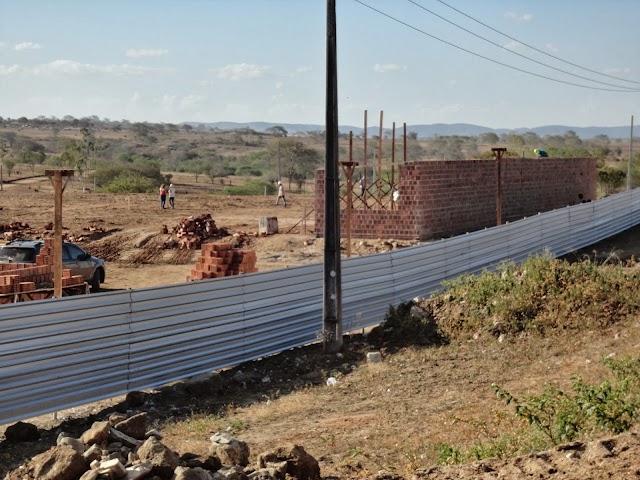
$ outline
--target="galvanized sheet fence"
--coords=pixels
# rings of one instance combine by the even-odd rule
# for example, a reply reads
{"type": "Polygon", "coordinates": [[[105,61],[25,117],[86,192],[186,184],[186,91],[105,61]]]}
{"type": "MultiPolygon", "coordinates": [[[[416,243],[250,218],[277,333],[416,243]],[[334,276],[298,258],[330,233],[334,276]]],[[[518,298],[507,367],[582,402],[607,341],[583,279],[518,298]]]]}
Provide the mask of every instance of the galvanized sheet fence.
{"type": "MultiPolygon", "coordinates": [[[[321,334],[322,324],[323,291],[322,264],[177,285],[0,306],[0,424],[123,394],[130,391],[160,386],[169,382],[251,360],[316,341],[321,334]]],[[[634,190],[596,201],[541,214],[515,222],[456,237],[391,252],[343,260],[343,319],[345,332],[381,323],[390,305],[429,294],[438,288],[443,280],[492,268],[506,260],[522,261],[531,254],[546,250],[558,256],[599,241],[640,223],[640,190],[634,190]]]]}

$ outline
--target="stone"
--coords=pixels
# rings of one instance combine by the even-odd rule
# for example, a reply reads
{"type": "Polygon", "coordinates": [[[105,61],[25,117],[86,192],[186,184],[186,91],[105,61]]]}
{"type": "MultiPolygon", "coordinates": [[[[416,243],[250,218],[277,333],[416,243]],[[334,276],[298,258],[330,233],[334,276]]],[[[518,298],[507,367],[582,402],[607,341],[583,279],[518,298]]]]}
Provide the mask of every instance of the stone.
{"type": "Polygon", "coordinates": [[[110,431],[111,427],[109,421],[105,421],[101,422],[94,422],[91,428],[84,432],[81,437],[81,441],[86,445],[101,444],[107,441],[110,431]]]}
{"type": "Polygon", "coordinates": [[[193,468],[185,467],[177,467],[175,470],[175,480],[213,480],[213,476],[206,470],[202,468],[198,467],[193,468]]]}
{"type": "Polygon", "coordinates": [[[113,428],[110,428],[110,434],[111,438],[115,439],[121,443],[127,445],[131,446],[135,448],[139,447],[143,442],[121,432],[113,428]]]}
{"type": "Polygon", "coordinates": [[[97,470],[93,469],[87,471],[81,476],[79,480],[96,480],[98,479],[100,474],[99,474],[97,470]]]}
{"type": "Polygon", "coordinates": [[[127,415],[123,413],[115,412],[109,416],[109,421],[112,427],[115,427],[115,425],[127,419],[127,415]]]}
{"type": "Polygon", "coordinates": [[[109,478],[121,478],[127,474],[126,470],[124,466],[119,459],[111,459],[106,461],[101,462],[97,470],[100,475],[105,475],[109,478]]]}
{"type": "Polygon", "coordinates": [[[303,447],[298,445],[288,445],[290,446],[280,447],[273,452],[269,452],[259,455],[258,460],[258,464],[259,468],[263,468],[283,462],[287,463],[286,474],[300,480],[320,480],[320,468],[316,459],[305,451],[303,447]]]}
{"type": "Polygon", "coordinates": [[[169,449],[154,437],[149,437],[138,449],[137,454],[141,461],[150,463],[152,467],[151,473],[167,480],[171,478],[175,469],[179,463],[179,459],[177,454],[169,449]]]}
{"type": "Polygon", "coordinates": [[[380,352],[368,352],[366,356],[367,362],[370,363],[381,363],[382,361],[382,357],[380,352]]]}
{"type": "Polygon", "coordinates": [[[286,478],[283,476],[279,476],[279,474],[275,468],[262,468],[264,469],[259,469],[253,472],[248,475],[249,480],[283,480],[286,478]]]}
{"type": "Polygon", "coordinates": [[[67,436],[63,437],[59,436],[57,440],[57,446],[63,445],[67,445],[74,449],[74,450],[80,454],[84,454],[85,448],[83,442],[77,439],[67,436]]]}
{"type": "Polygon", "coordinates": [[[33,424],[20,421],[8,427],[5,432],[5,439],[9,442],[16,443],[27,442],[31,442],[39,440],[40,434],[37,427],[33,424]]]}
{"type": "Polygon", "coordinates": [[[139,391],[132,391],[128,392],[125,398],[125,402],[129,408],[138,408],[143,406],[146,402],[149,395],[147,393],[139,391]]]}
{"type": "Polygon", "coordinates": [[[41,480],[77,480],[87,469],[84,458],[72,448],[66,445],[56,446],[34,457],[24,466],[7,474],[4,480],[21,480],[25,478],[29,479],[31,478],[41,480]]]}
{"type": "Polygon", "coordinates": [[[127,473],[124,480],[137,480],[142,478],[146,478],[152,470],[153,466],[149,463],[142,463],[126,468],[127,473]]]}
{"type": "Polygon", "coordinates": [[[142,440],[145,438],[145,434],[147,430],[147,412],[142,412],[116,424],[114,428],[119,431],[135,439],[142,440]]]}
{"type": "Polygon", "coordinates": [[[222,467],[222,462],[216,455],[200,456],[192,454],[185,454],[180,457],[181,464],[187,467],[194,468],[199,467],[214,472],[218,470],[222,467]]]}
{"type": "Polygon", "coordinates": [[[223,468],[214,474],[214,480],[249,480],[247,475],[240,466],[232,466],[228,468],[223,468]]]}
{"type": "Polygon", "coordinates": [[[226,433],[215,433],[210,439],[212,443],[209,449],[209,453],[218,457],[224,465],[234,465],[247,466],[249,462],[249,447],[245,442],[241,441],[226,433]]]}
{"type": "Polygon", "coordinates": [[[100,447],[98,445],[94,444],[84,451],[83,456],[88,464],[90,464],[95,460],[100,460],[100,459],[102,455],[102,451],[100,447]]]}
{"type": "Polygon", "coordinates": [[[145,439],[150,437],[153,436],[157,438],[158,440],[162,440],[163,436],[159,431],[155,429],[150,429],[152,430],[147,431],[144,436],[145,439]]]}

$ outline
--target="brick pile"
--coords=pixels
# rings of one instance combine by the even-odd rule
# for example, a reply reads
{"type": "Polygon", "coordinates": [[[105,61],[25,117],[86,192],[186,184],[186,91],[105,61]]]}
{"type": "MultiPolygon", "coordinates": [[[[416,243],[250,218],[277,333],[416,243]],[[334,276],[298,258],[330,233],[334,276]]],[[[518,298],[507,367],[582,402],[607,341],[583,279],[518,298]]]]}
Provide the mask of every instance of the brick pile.
{"type": "Polygon", "coordinates": [[[208,243],[201,246],[201,254],[196,263],[195,268],[191,270],[191,275],[187,276],[187,281],[193,281],[257,272],[256,264],[257,258],[256,254],[254,250],[249,250],[233,249],[232,245],[228,243],[208,243]]]}
{"type": "MultiPolygon", "coordinates": [[[[26,292],[30,292],[42,288],[50,288],[53,284],[53,239],[49,238],[44,240],[44,244],[36,258],[36,263],[20,263],[0,264],[0,294],[12,294],[26,292]]],[[[62,282],[62,287],[79,285],[83,284],[84,280],[81,275],[72,275],[71,269],[63,269],[62,282]]]]}
{"type": "Polygon", "coordinates": [[[185,249],[194,249],[200,247],[205,240],[210,238],[227,236],[230,234],[225,227],[218,228],[215,223],[210,214],[203,214],[198,216],[192,216],[182,219],[180,223],[172,229],[171,233],[178,239],[178,248],[185,249]]]}

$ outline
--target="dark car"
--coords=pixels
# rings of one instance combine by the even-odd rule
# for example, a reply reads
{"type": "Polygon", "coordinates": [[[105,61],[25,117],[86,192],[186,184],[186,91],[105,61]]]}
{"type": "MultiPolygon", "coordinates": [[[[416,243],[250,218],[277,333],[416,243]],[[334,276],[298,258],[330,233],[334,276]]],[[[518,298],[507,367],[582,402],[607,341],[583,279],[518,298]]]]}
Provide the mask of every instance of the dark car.
{"type": "MultiPolygon", "coordinates": [[[[94,257],[75,244],[67,242],[63,242],[62,255],[63,268],[70,269],[73,275],[82,275],[83,279],[91,285],[91,292],[99,291],[101,283],[105,282],[105,264],[104,260],[94,257]]],[[[41,240],[17,240],[8,243],[0,247],[0,263],[36,263],[36,258],[45,242],[41,240]]]]}

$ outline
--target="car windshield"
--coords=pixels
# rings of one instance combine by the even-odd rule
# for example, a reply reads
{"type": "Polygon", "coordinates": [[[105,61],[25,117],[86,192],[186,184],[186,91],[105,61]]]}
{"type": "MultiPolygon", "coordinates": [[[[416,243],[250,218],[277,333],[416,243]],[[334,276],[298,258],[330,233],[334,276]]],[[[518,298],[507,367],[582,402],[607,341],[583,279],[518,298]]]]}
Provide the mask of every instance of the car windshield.
{"type": "Polygon", "coordinates": [[[26,248],[3,246],[5,247],[0,247],[0,261],[6,262],[25,263],[29,263],[34,261],[34,248],[26,248]]]}

